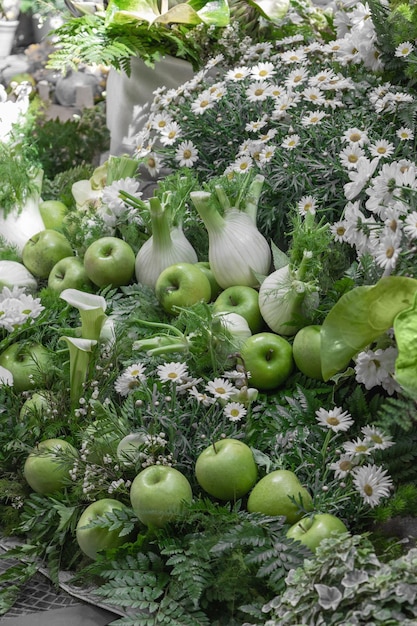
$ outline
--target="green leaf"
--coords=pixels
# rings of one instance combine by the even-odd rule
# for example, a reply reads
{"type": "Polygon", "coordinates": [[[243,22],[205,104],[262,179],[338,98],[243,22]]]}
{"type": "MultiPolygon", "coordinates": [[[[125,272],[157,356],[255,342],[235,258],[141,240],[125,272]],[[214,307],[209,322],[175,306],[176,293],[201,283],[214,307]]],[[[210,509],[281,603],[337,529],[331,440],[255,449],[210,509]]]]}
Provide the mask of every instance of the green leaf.
{"type": "Polygon", "coordinates": [[[395,317],[394,324],[394,329],[395,337],[398,349],[398,356],[395,365],[395,377],[398,383],[415,399],[417,399],[417,295],[412,306],[402,311],[395,317]]]}
{"type": "Polygon", "coordinates": [[[383,277],[373,286],[363,286],[355,288],[343,295],[330,311],[323,323],[321,330],[321,347],[322,369],[324,380],[328,380],[335,374],[343,370],[349,363],[352,357],[393,326],[396,316],[402,311],[410,307],[417,291],[417,280],[400,276],[383,277]]]}
{"type": "Polygon", "coordinates": [[[258,9],[258,10],[265,19],[277,22],[281,21],[287,13],[290,5],[290,0],[249,0],[249,4],[258,9]]]}

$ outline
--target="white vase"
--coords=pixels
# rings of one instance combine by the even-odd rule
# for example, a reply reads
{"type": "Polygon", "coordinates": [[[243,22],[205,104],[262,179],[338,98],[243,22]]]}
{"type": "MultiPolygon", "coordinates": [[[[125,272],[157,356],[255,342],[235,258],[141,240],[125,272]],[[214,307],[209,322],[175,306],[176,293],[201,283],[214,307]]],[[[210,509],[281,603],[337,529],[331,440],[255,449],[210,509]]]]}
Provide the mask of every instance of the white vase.
{"type": "Polygon", "coordinates": [[[14,21],[0,21],[0,58],[4,58],[10,55],[12,51],[13,46],[16,32],[19,22],[18,20],[14,21]]]}

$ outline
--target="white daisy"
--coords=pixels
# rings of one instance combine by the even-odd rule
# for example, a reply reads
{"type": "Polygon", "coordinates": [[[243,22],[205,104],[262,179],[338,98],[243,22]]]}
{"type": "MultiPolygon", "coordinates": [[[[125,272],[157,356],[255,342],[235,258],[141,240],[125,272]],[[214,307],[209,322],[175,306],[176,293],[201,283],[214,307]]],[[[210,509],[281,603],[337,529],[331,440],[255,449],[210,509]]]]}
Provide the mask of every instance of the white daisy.
{"type": "Polygon", "coordinates": [[[253,167],[253,160],[249,155],[245,156],[244,155],[237,158],[232,165],[232,170],[236,172],[241,173],[248,171],[253,167]]]}
{"type": "Polygon", "coordinates": [[[349,143],[339,154],[339,156],[342,166],[348,169],[352,169],[356,168],[358,162],[361,157],[365,157],[365,153],[363,149],[358,145],[349,143]]]}
{"type": "Polygon", "coordinates": [[[151,120],[152,127],[156,130],[160,131],[165,128],[167,124],[173,121],[171,116],[165,111],[155,114],[151,120]]]}
{"type": "Polygon", "coordinates": [[[142,383],[146,382],[145,366],[139,362],[128,367],[117,379],[114,385],[116,392],[123,396],[127,396],[141,386],[142,383]]]}
{"type": "Polygon", "coordinates": [[[250,75],[250,69],[246,66],[242,66],[229,70],[228,70],[225,76],[225,79],[228,80],[235,81],[235,82],[243,80],[245,78],[250,75]]]}
{"type": "Polygon", "coordinates": [[[163,129],[160,133],[160,140],[163,145],[171,145],[175,143],[178,138],[182,133],[182,130],[177,122],[173,121],[168,123],[163,129]]]}
{"type": "Polygon", "coordinates": [[[216,398],[221,398],[227,401],[236,391],[234,385],[224,378],[215,378],[215,379],[207,383],[205,389],[210,393],[216,398]]]}
{"type": "Polygon", "coordinates": [[[284,64],[293,64],[300,63],[300,64],[305,62],[307,57],[306,52],[301,48],[295,49],[283,52],[281,55],[281,59],[284,64]]]}
{"type": "Polygon", "coordinates": [[[291,71],[287,76],[284,82],[287,87],[294,87],[305,82],[308,78],[308,72],[306,67],[301,67],[291,71]]]}
{"type": "Polygon", "coordinates": [[[251,83],[246,90],[246,95],[249,102],[256,102],[263,101],[270,96],[270,88],[269,84],[265,81],[256,81],[251,83]]]}
{"type": "Polygon", "coordinates": [[[301,122],[303,126],[312,126],[317,125],[322,121],[325,116],[326,118],[326,114],[324,111],[316,110],[317,111],[312,111],[305,115],[301,118],[301,122]]]}
{"type": "Polygon", "coordinates": [[[414,211],[408,215],[404,221],[404,233],[411,239],[417,239],[417,211],[414,211]]]}
{"type": "Polygon", "coordinates": [[[156,176],[159,172],[163,165],[162,160],[156,153],[152,152],[146,156],[144,160],[144,164],[146,168],[151,176],[156,176]]]}
{"type": "Polygon", "coordinates": [[[191,141],[187,140],[179,144],[176,150],[175,155],[175,159],[179,164],[180,167],[193,167],[194,164],[199,158],[197,149],[191,141]]]}
{"type": "Polygon", "coordinates": [[[411,42],[407,41],[405,41],[398,45],[395,50],[395,56],[398,57],[407,57],[414,50],[414,46],[411,42]]]}
{"type": "Polygon", "coordinates": [[[206,111],[214,106],[214,99],[208,90],[206,90],[201,93],[191,105],[191,109],[195,114],[200,115],[206,111]]]}
{"type": "Polygon", "coordinates": [[[366,132],[362,130],[355,127],[352,127],[345,131],[342,136],[342,140],[345,142],[353,143],[357,145],[361,146],[368,143],[368,136],[366,132]]]}
{"type": "Polygon", "coordinates": [[[344,479],[347,475],[351,473],[352,469],[355,467],[355,463],[353,459],[348,455],[342,454],[337,461],[334,462],[329,465],[329,468],[335,472],[335,477],[339,479],[344,479]]]}
{"type": "Polygon", "coordinates": [[[312,196],[308,195],[309,196],[304,196],[298,201],[297,206],[299,214],[303,217],[307,214],[315,215],[316,211],[317,204],[317,200],[312,196]]]}
{"type": "Polygon", "coordinates": [[[320,105],[324,103],[326,98],[322,92],[318,87],[309,87],[304,89],[302,93],[303,99],[316,105],[320,105]]]}
{"type": "Polygon", "coordinates": [[[397,233],[387,231],[376,248],[373,256],[378,266],[384,269],[385,273],[391,272],[395,267],[399,256],[401,252],[401,240],[397,233]]]}
{"type": "Polygon", "coordinates": [[[298,146],[300,142],[300,138],[298,134],[292,134],[287,136],[283,139],[283,140],[281,144],[282,147],[288,150],[292,150],[298,146]]]}
{"type": "Polygon", "coordinates": [[[389,496],[393,485],[391,478],[388,475],[386,470],[374,465],[368,464],[353,470],[354,478],[353,482],[357,490],[362,496],[365,502],[372,507],[376,506],[382,498],[389,496]]]}
{"type": "Polygon", "coordinates": [[[244,129],[248,132],[256,132],[263,128],[267,123],[266,116],[262,116],[262,117],[256,120],[247,123],[244,129]]]}
{"type": "Polygon", "coordinates": [[[334,238],[336,242],[342,243],[347,241],[347,227],[345,222],[343,221],[339,221],[334,223],[330,226],[330,231],[334,238]]]}
{"type": "Polygon", "coordinates": [[[316,413],[316,418],[320,425],[324,426],[328,428],[334,432],[342,432],[347,431],[354,422],[350,414],[346,411],[343,412],[342,408],[338,407],[333,408],[335,409],[327,410],[321,407],[316,413]]]}
{"type": "Polygon", "coordinates": [[[374,449],[378,449],[383,450],[391,447],[394,443],[381,429],[375,426],[365,426],[361,428],[361,430],[365,437],[365,440],[368,440],[372,445],[374,449]]]}
{"type": "Polygon", "coordinates": [[[194,385],[188,392],[191,397],[197,400],[198,403],[206,407],[207,407],[215,403],[215,399],[204,392],[199,391],[195,385],[194,385]]]}
{"type": "Polygon", "coordinates": [[[270,62],[261,62],[251,67],[250,72],[251,76],[260,80],[264,80],[273,76],[276,72],[274,64],[270,62]]]}
{"type": "Polygon", "coordinates": [[[343,448],[346,454],[351,457],[366,455],[371,454],[371,446],[368,439],[364,439],[356,438],[355,440],[348,442],[343,443],[343,448]]]}
{"type": "Polygon", "coordinates": [[[171,362],[158,365],[157,370],[157,374],[161,382],[182,383],[188,376],[188,370],[186,364],[179,362],[171,362]]]}
{"type": "Polygon", "coordinates": [[[411,140],[415,137],[414,136],[413,130],[407,127],[400,127],[396,132],[397,137],[402,141],[411,140]]]}
{"type": "Polygon", "coordinates": [[[394,153],[395,149],[394,145],[386,140],[382,139],[378,141],[368,145],[368,149],[372,156],[377,157],[389,157],[394,153]]]}
{"type": "Polygon", "coordinates": [[[242,420],[246,416],[247,412],[246,408],[242,403],[236,402],[228,402],[224,409],[224,413],[227,418],[232,422],[237,422],[242,420]]]}

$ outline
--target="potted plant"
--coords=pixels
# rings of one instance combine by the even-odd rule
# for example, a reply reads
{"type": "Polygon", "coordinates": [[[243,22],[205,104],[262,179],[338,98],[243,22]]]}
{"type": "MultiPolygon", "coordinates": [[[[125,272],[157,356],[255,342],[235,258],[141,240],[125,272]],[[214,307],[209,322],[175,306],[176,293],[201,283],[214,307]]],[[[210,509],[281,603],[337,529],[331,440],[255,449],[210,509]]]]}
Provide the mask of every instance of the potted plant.
{"type": "Polygon", "coordinates": [[[0,0],[0,58],[7,57],[11,52],[14,40],[15,34],[18,24],[18,20],[20,12],[20,0],[0,0]]]}

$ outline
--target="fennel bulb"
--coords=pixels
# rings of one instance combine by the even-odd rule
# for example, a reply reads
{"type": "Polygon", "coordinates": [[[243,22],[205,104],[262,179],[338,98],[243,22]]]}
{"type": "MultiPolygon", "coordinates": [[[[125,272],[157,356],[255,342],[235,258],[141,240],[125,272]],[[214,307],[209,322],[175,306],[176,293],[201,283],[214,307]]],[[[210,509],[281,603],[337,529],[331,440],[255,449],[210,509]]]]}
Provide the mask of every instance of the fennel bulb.
{"type": "Polygon", "coordinates": [[[36,279],[23,264],[15,261],[7,260],[0,260],[0,290],[5,286],[11,289],[14,287],[22,287],[31,292],[35,292],[37,288],[37,281],[36,279]]]}
{"type": "Polygon", "coordinates": [[[154,288],[157,280],[162,271],[168,267],[179,262],[196,263],[198,258],[194,248],[185,236],[181,225],[172,226],[169,217],[169,211],[163,207],[158,198],[150,198],[150,210],[152,234],[139,250],[136,257],[135,272],[138,283],[154,288]]]}
{"type": "Polygon", "coordinates": [[[209,259],[210,267],[217,282],[223,289],[237,285],[255,287],[259,285],[259,281],[256,275],[265,275],[269,273],[271,262],[271,251],[268,243],[258,229],[251,215],[233,207],[227,209],[223,217],[212,202],[212,196],[209,192],[197,191],[190,194],[191,199],[206,227],[209,238],[209,259]]]}
{"type": "Polygon", "coordinates": [[[298,278],[297,273],[292,270],[289,264],[276,270],[264,279],[259,290],[259,305],[262,316],[269,328],[277,334],[288,336],[294,335],[300,328],[306,324],[306,317],[308,310],[318,305],[318,296],[309,283],[304,282],[298,278]]]}
{"type": "Polygon", "coordinates": [[[33,181],[38,189],[31,196],[27,198],[22,206],[18,205],[6,214],[6,212],[0,208],[0,237],[4,240],[7,245],[14,246],[20,254],[26,242],[34,235],[46,228],[39,209],[39,205],[41,201],[40,195],[41,191],[43,175],[43,171],[38,170],[33,177],[33,181]]]}
{"type": "Polygon", "coordinates": [[[231,341],[236,350],[239,350],[243,344],[252,334],[247,321],[242,315],[231,312],[218,312],[213,317],[214,327],[217,322],[221,323],[222,328],[227,332],[231,339],[231,341]]]}

